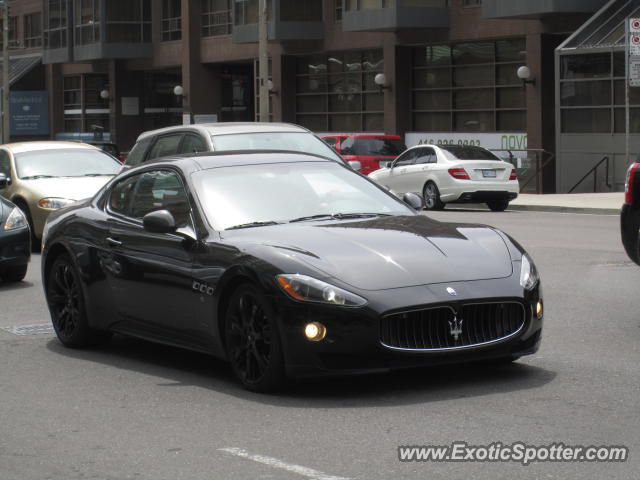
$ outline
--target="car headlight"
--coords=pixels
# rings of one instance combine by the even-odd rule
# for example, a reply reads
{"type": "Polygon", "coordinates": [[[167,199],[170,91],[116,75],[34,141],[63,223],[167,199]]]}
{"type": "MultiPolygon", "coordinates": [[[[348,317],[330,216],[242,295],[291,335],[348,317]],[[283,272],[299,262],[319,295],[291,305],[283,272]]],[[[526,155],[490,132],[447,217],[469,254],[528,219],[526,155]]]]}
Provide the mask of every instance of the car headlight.
{"type": "Polygon", "coordinates": [[[19,207],[15,207],[10,213],[5,222],[3,228],[4,231],[14,230],[23,227],[28,226],[28,222],[26,217],[19,207]]]}
{"type": "Polygon", "coordinates": [[[56,198],[50,197],[52,198],[44,198],[38,201],[38,207],[49,210],[56,210],[67,206],[75,202],[75,200],[63,198],[56,198]]]}
{"type": "Polygon", "coordinates": [[[276,276],[277,281],[281,288],[291,297],[296,300],[310,302],[351,307],[362,306],[366,304],[366,300],[350,292],[327,283],[308,276],[297,274],[284,274],[276,276]]]}
{"type": "Polygon", "coordinates": [[[531,258],[527,254],[523,254],[521,262],[520,283],[522,287],[528,290],[533,289],[539,280],[539,276],[536,268],[531,258]]]}

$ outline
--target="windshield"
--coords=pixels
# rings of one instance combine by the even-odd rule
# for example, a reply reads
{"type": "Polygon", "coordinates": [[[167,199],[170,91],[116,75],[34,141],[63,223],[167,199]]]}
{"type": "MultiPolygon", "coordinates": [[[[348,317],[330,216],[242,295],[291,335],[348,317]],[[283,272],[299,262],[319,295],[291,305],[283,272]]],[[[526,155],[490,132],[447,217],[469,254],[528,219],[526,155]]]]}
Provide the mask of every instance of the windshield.
{"type": "Polygon", "coordinates": [[[117,160],[102,151],[82,148],[71,148],[67,149],[57,149],[41,150],[19,153],[15,154],[16,166],[18,177],[22,179],[56,177],[72,177],[114,175],[118,173],[122,166],[117,160]]]}
{"type": "Polygon", "coordinates": [[[484,160],[501,161],[501,159],[489,151],[481,147],[474,146],[452,145],[439,145],[448,160],[484,160]]]}
{"type": "Polygon", "coordinates": [[[407,148],[400,139],[372,138],[356,138],[354,144],[354,155],[371,156],[375,155],[386,156],[397,156],[407,148]]]}
{"type": "Polygon", "coordinates": [[[373,184],[354,172],[334,162],[303,162],[295,163],[260,164],[219,168],[200,171],[193,174],[195,189],[211,225],[218,230],[254,223],[286,222],[307,217],[326,215],[344,216],[358,213],[396,215],[410,215],[414,212],[402,203],[382,191],[373,184]]]}
{"type": "Polygon", "coordinates": [[[263,132],[261,133],[252,133],[232,134],[212,136],[212,140],[215,150],[223,150],[227,151],[236,150],[284,150],[309,153],[319,155],[339,161],[343,162],[340,156],[330,147],[320,139],[311,133],[307,132],[263,132]]]}

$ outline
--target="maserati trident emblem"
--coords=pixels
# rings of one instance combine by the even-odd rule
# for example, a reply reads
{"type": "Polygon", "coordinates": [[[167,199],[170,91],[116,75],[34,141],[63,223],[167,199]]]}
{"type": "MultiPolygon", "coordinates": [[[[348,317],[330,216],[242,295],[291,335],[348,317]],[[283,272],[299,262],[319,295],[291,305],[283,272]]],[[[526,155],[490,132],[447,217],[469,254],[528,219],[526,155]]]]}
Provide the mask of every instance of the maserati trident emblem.
{"type": "Polygon", "coordinates": [[[450,287],[447,287],[446,291],[451,295],[453,296],[457,296],[457,291],[450,287]]]}
{"type": "Polygon", "coordinates": [[[455,315],[452,321],[448,321],[450,328],[450,333],[454,338],[455,341],[457,341],[459,337],[462,333],[462,328],[463,320],[462,318],[458,319],[459,318],[455,315]]]}

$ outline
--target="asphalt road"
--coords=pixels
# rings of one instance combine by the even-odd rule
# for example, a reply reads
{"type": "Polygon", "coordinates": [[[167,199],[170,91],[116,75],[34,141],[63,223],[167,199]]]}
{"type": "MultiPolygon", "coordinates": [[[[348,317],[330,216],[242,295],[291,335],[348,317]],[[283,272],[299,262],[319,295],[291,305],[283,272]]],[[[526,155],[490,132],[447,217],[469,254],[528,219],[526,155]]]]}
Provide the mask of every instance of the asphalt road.
{"type": "MultiPolygon", "coordinates": [[[[50,332],[20,336],[0,329],[0,480],[147,479],[388,479],[637,479],[640,468],[640,324],[639,304],[640,268],[628,262],[619,240],[618,217],[551,213],[448,210],[432,215],[441,220],[485,223],[498,226],[519,240],[531,253],[542,275],[546,309],[544,338],[540,352],[509,366],[461,366],[295,384],[278,396],[248,393],[235,384],[226,365],[206,356],[120,337],[100,349],[81,351],[64,349],[50,332]],[[521,442],[534,445],[627,445],[631,455],[626,463],[536,463],[525,467],[517,463],[399,462],[398,445],[448,445],[457,440],[473,445],[521,442]]],[[[39,256],[34,256],[26,282],[14,286],[0,284],[0,328],[49,322],[39,278],[39,256]]]]}

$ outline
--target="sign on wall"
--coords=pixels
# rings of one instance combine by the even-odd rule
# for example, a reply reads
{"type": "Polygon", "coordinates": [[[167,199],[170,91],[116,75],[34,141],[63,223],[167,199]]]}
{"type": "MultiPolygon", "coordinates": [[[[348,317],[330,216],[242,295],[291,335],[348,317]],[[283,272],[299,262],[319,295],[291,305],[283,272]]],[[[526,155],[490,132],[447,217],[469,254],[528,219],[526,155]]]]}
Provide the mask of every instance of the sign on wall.
{"type": "Polygon", "coordinates": [[[446,144],[480,146],[492,150],[527,150],[527,134],[523,132],[495,133],[460,133],[462,132],[447,133],[408,132],[405,137],[405,142],[408,147],[420,144],[448,145],[446,144]]]}
{"type": "Polygon", "coordinates": [[[629,54],[628,61],[629,83],[629,87],[640,87],[640,18],[629,18],[629,54]]]}
{"type": "Polygon", "coordinates": [[[48,91],[11,91],[10,96],[10,135],[15,136],[45,135],[49,135],[49,126],[48,91]]]}

